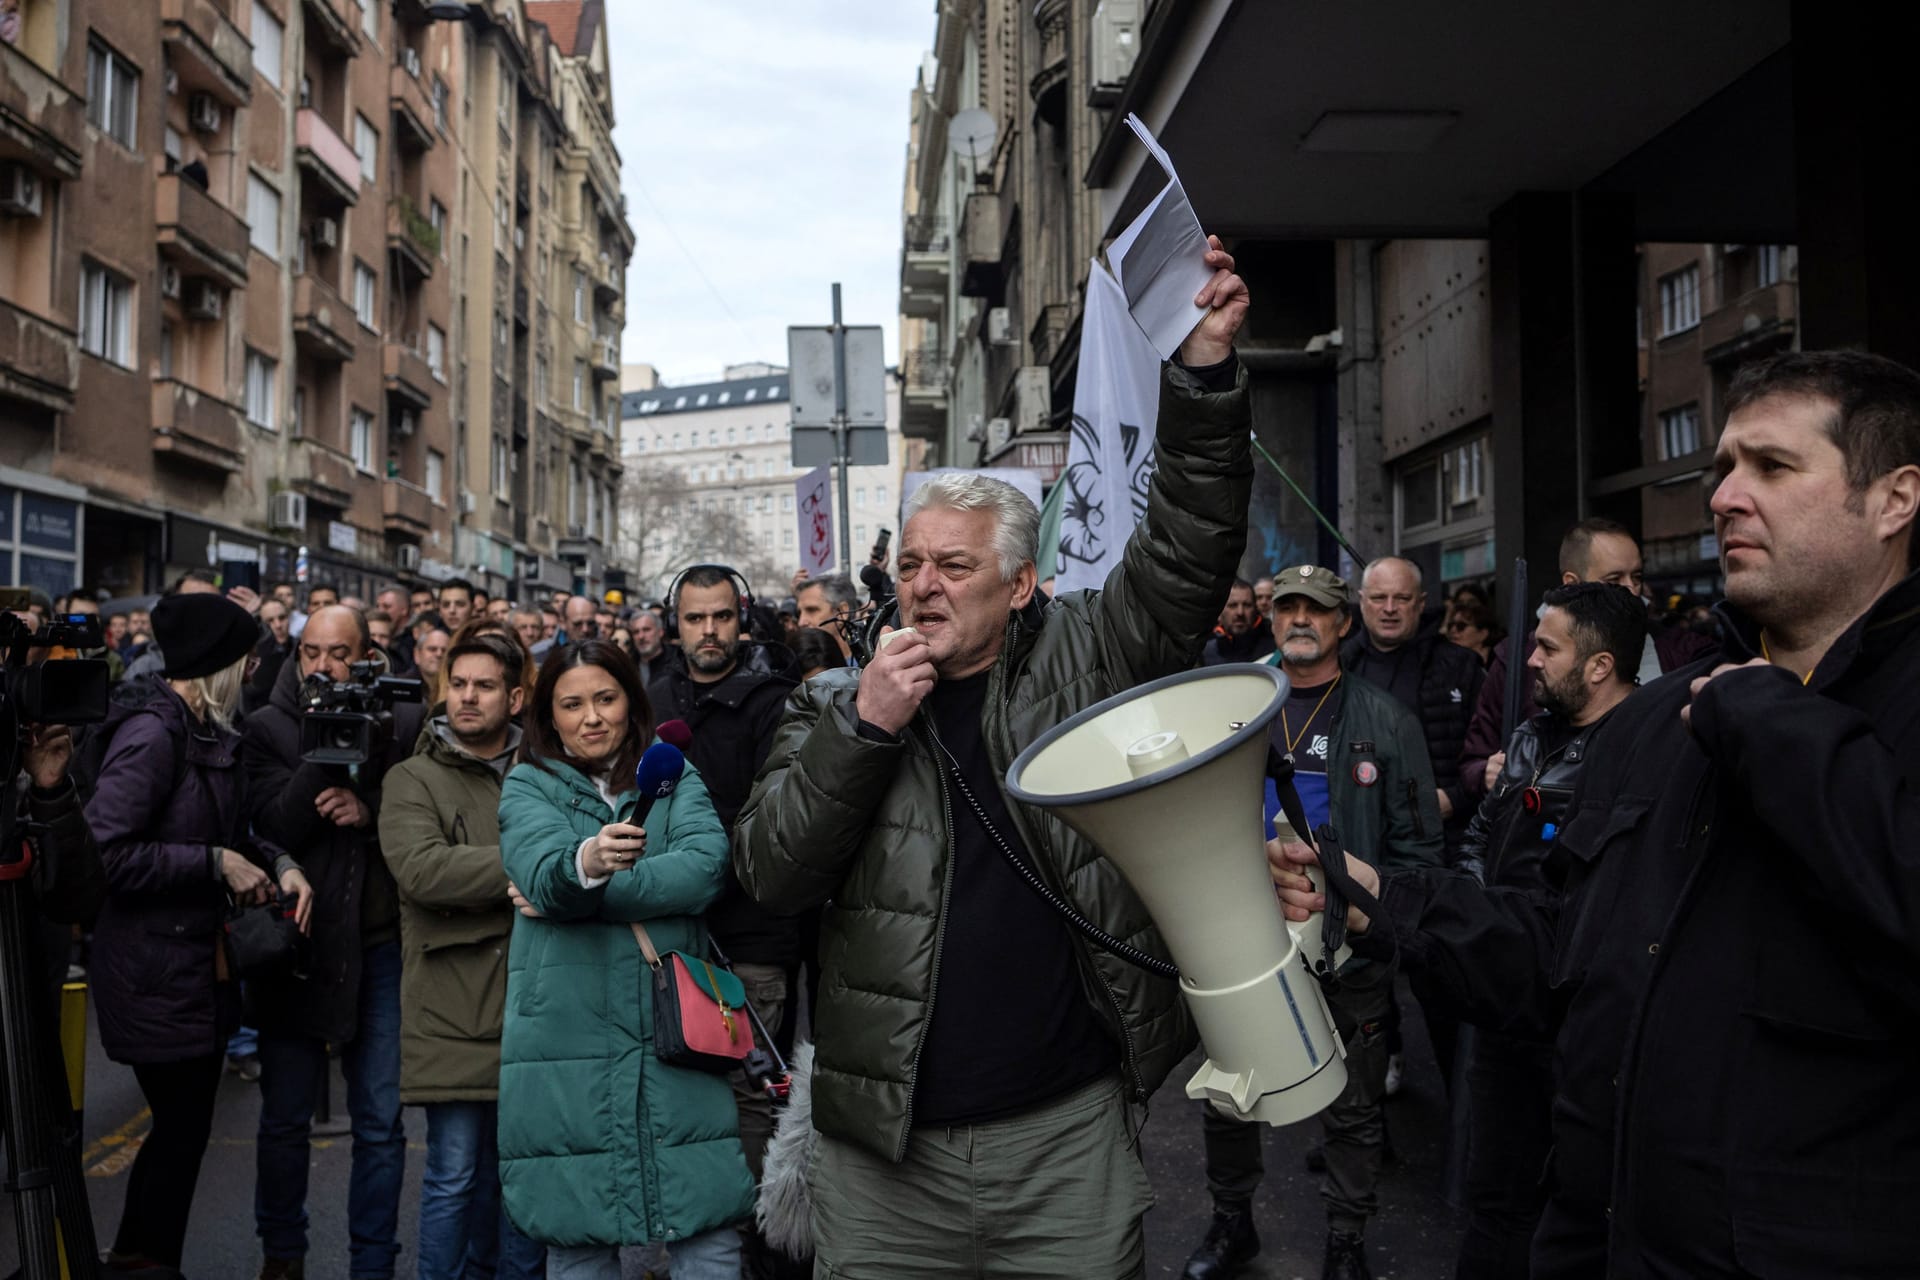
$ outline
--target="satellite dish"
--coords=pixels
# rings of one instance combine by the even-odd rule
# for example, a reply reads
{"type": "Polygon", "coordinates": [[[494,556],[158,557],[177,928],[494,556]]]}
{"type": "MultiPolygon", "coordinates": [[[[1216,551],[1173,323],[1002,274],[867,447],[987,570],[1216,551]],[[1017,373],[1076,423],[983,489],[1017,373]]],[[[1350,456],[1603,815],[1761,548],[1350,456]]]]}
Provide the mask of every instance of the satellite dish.
{"type": "Polygon", "coordinates": [[[967,156],[977,164],[983,158],[991,155],[997,136],[997,124],[991,112],[981,108],[969,108],[956,113],[948,123],[948,147],[954,154],[967,156]]]}

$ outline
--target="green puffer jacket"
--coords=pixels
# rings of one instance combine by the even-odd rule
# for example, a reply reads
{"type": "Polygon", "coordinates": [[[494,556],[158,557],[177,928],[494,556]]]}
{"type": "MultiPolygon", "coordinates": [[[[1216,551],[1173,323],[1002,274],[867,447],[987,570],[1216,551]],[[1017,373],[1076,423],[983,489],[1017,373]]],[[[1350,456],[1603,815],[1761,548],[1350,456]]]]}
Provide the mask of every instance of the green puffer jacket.
{"type": "MultiPolygon", "coordinates": [[[[898,744],[871,741],[856,734],[857,671],[836,671],[813,679],[792,696],[768,759],[734,830],[734,870],[751,895],[775,910],[797,911],[832,899],[824,923],[813,1103],[816,1128],[897,1161],[906,1150],[917,1059],[941,965],[954,804],[930,742],[926,712],[898,744]]],[[[1121,690],[1192,666],[1224,602],[1244,545],[1251,484],[1248,398],[1244,371],[1234,390],[1211,395],[1186,371],[1166,366],[1157,433],[1158,462],[1144,518],[1102,591],[1075,592],[1045,605],[1035,624],[1011,619],[1006,646],[990,677],[983,731],[995,772],[1003,776],[1017,754],[1053,725],[1121,690]]],[[[1176,985],[1091,948],[1075,933],[1083,989],[1125,1051],[1124,1074],[1131,1096],[1144,1101],[1196,1042],[1176,985]]],[[[1010,803],[1018,834],[1050,885],[1105,931],[1157,956],[1166,951],[1145,909],[1117,870],[1093,845],[1045,812],[1010,803]]]]}
{"type": "MultiPolygon", "coordinates": [[[[401,1100],[408,1105],[455,1101],[493,1101],[498,1093],[501,1031],[507,990],[507,951],[516,913],[507,899],[508,881],[501,864],[497,813],[502,782],[493,765],[456,748],[445,736],[447,718],[437,715],[422,731],[414,755],[388,772],[379,812],[380,847],[399,889],[403,963],[401,986],[401,1100]]],[[[513,726],[508,749],[518,745],[520,730],[513,726]]]]}
{"type": "Polygon", "coordinates": [[[504,1204],[516,1225],[535,1241],[566,1246],[679,1242],[747,1217],[755,1190],[738,1139],[737,1109],[726,1077],[660,1064],[653,1055],[651,980],[627,921],[644,922],[658,950],[703,954],[708,940],[699,914],[721,893],[726,865],[726,840],[703,781],[690,765],[674,794],[655,803],[645,822],[648,849],[635,866],[596,888],[582,887],[575,872],[578,846],[608,823],[631,815],[638,793],[630,789],[610,807],[591,779],[557,761],[549,773],[523,762],[507,776],[499,806],[503,862],[508,876],[545,918],[517,917],[511,946],[499,1100],[499,1150],[504,1204]]]}

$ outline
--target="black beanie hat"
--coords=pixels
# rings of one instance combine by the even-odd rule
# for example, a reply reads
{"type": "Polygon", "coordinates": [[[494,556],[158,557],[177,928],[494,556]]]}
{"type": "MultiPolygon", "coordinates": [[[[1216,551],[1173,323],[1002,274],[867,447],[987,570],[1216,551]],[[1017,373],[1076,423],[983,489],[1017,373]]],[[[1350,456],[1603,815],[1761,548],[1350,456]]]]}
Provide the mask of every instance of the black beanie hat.
{"type": "Polygon", "coordinates": [[[256,620],[244,608],[221,595],[205,592],[165,597],[155,604],[150,615],[155,640],[165,661],[165,677],[172,679],[189,679],[216,674],[249,654],[258,644],[261,633],[256,620]]]}

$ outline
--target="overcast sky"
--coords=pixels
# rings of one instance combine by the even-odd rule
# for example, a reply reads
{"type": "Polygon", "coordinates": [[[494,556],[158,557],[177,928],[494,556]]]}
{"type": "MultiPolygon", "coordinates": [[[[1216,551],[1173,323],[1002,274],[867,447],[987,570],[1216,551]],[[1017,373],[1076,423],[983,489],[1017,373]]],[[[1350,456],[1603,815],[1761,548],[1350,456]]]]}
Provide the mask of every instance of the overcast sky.
{"type": "Polygon", "coordinates": [[[842,282],[846,323],[883,325],[889,364],[896,359],[901,200],[910,88],[935,31],[935,0],[611,0],[609,32],[617,144],[636,247],[626,277],[625,361],[652,363],[666,380],[685,382],[746,360],[786,363],[786,326],[830,322],[830,283],[842,282]]]}

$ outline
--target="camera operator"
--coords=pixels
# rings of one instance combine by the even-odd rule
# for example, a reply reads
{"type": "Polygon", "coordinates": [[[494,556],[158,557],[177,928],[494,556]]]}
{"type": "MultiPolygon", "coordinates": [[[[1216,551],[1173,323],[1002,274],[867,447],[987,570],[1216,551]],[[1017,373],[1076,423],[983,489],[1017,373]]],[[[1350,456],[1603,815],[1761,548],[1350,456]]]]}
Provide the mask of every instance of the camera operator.
{"type": "Polygon", "coordinates": [[[405,1156],[398,1086],[401,960],[398,891],[379,850],[374,824],[386,768],[407,756],[419,733],[424,710],[417,705],[395,707],[388,732],[375,735],[372,758],[358,765],[319,765],[302,759],[302,684],[310,675],[341,683],[368,654],[370,642],[363,614],[335,605],[313,612],[267,706],[248,719],[245,731],[249,810],[260,837],[293,854],[313,882],[309,978],[248,985],[260,1036],[262,1106],[258,1133],[255,1214],[266,1258],[261,1277],[300,1276],[307,1248],[306,1203],[312,1113],[330,1042],[340,1047],[354,1138],[348,1212],[353,1275],[391,1275],[398,1252],[397,1223],[405,1156]]]}
{"type": "Polygon", "coordinates": [[[208,1143],[225,1046],[239,1022],[239,992],[226,963],[222,931],[229,901],[246,906],[268,901],[275,880],[299,902],[295,919],[305,922],[312,893],[297,863],[281,854],[272,878],[249,848],[236,722],[245,668],[257,642],[258,626],[240,605],[213,594],[182,594],[160,600],[152,615],[158,646],[166,656],[163,692],[136,707],[116,704],[105,727],[106,754],[86,816],[99,845],[109,891],[95,931],[92,973],[102,1048],[112,1060],[131,1065],[154,1120],[131,1170],[123,1218],[108,1260],[113,1267],[179,1266],[199,1170],[208,1143]]]}

